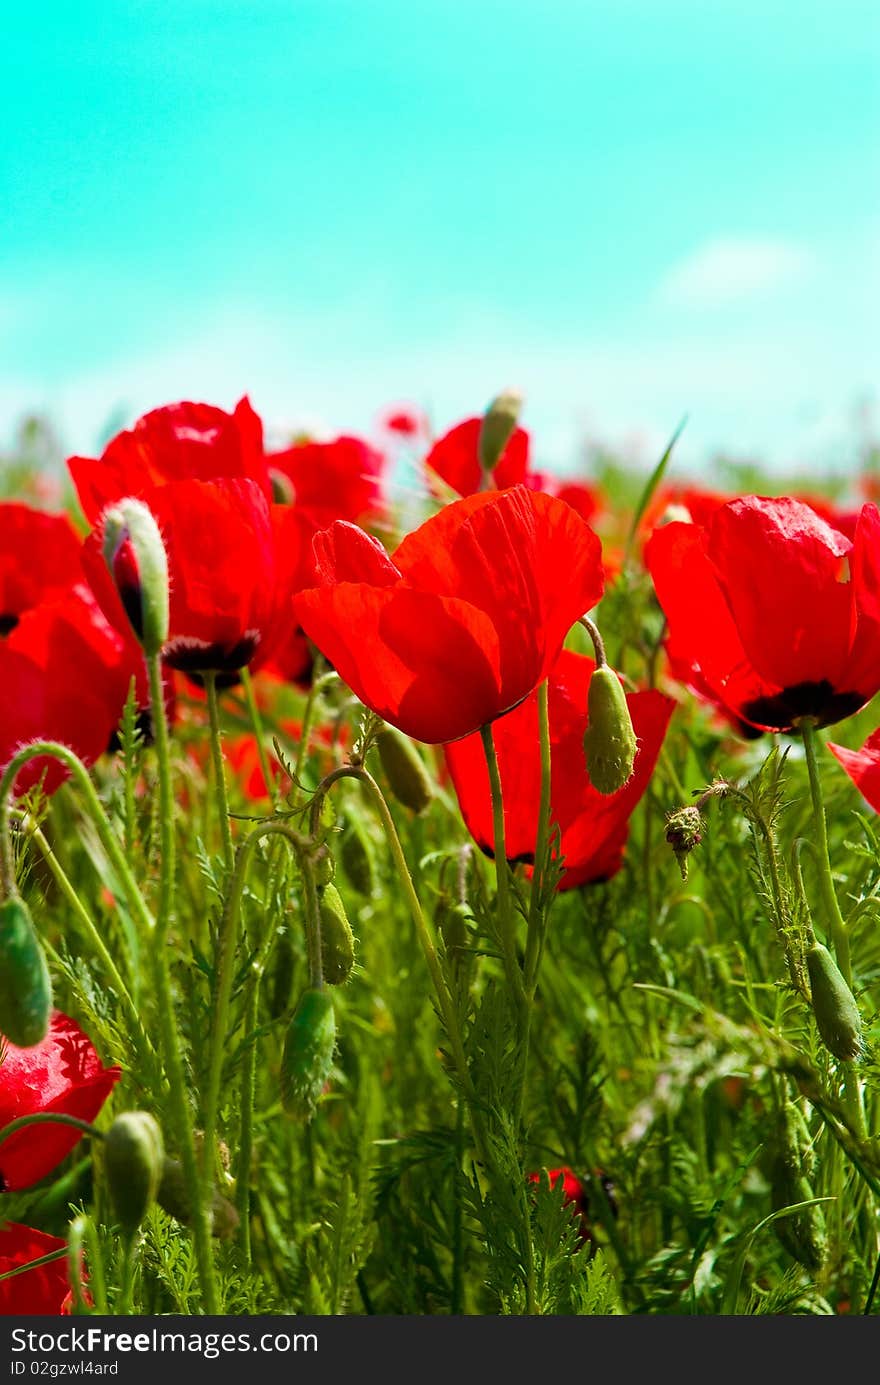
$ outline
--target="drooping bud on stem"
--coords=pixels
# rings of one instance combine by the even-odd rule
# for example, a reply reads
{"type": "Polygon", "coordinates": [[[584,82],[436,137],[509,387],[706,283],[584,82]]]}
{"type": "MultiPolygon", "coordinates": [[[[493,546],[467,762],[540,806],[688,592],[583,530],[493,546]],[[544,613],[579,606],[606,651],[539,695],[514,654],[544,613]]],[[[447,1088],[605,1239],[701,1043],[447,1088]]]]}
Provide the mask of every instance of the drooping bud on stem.
{"type": "Polygon", "coordinates": [[[148,507],[137,499],[127,498],[105,510],[103,516],[103,554],[134,632],[146,655],[152,657],[158,655],[169,636],[169,591],[167,554],[157,522],[148,507]]]}
{"type": "Polygon", "coordinates": [[[677,860],[683,881],[688,879],[688,855],[702,840],[705,830],[705,821],[698,807],[688,804],[667,814],[665,836],[666,840],[672,847],[677,860]]]}
{"type": "Polygon", "coordinates": [[[402,804],[418,814],[426,810],[433,798],[433,788],[423,759],[410,739],[394,727],[387,726],[375,737],[381,763],[394,797],[402,804]]]}
{"type": "Polygon", "coordinates": [[[479,461],[484,474],[490,474],[497,465],[517,426],[523,401],[520,393],[514,390],[506,390],[494,398],[484,413],[480,429],[478,449],[479,461]]]}
{"type": "Polygon", "coordinates": [[[30,1048],[40,1043],[48,1033],[52,1004],[52,987],[44,954],[25,901],[17,894],[12,894],[0,903],[0,1033],[18,1048],[30,1048]]]}
{"type": "Polygon", "coordinates": [[[825,1045],[834,1056],[843,1061],[854,1060],[862,1051],[862,1025],[859,1009],[850,989],[827,948],[816,942],[806,952],[807,967],[810,979],[813,1009],[819,1031],[825,1045]]]}
{"type": "Polygon", "coordinates": [[[605,796],[619,791],[632,777],[637,747],[637,741],[623,687],[616,673],[606,664],[596,668],[591,677],[588,694],[588,723],[583,742],[589,778],[594,787],[605,796]]]}
{"type": "Polygon", "coordinates": [[[289,1023],[282,1052],[280,1094],[283,1108],[289,1115],[309,1120],[313,1115],[319,1098],[330,1075],[336,1040],[336,1025],[333,1003],[327,991],[310,988],[303,993],[289,1023]]]}
{"type": "Polygon", "coordinates": [[[355,959],[355,938],[341,896],[333,884],[329,884],[321,891],[320,904],[321,938],[321,954],[323,977],[328,985],[339,985],[345,983],[351,976],[355,959]]]}
{"type": "Polygon", "coordinates": [[[152,1115],[142,1111],[130,1111],[118,1116],[107,1132],[104,1145],[106,1171],[110,1194],[116,1217],[125,1235],[133,1236],[157,1195],[164,1166],[163,1140],[160,1128],[152,1115]]]}

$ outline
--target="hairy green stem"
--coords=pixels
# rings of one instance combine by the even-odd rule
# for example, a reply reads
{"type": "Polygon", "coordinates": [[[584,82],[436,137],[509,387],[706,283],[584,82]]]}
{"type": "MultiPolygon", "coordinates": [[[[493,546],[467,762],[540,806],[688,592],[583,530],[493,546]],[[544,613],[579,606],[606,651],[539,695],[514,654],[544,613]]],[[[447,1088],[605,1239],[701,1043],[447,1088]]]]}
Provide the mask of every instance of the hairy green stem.
{"type": "Polygon", "coordinates": [[[526,995],[516,949],[515,921],[513,917],[506,850],[502,785],[491,725],[484,725],[480,732],[488,771],[493,813],[493,839],[499,932],[501,940],[506,973],[515,1004],[521,1009],[526,1004],[526,995]]]}
{"type": "Polygon", "coordinates": [[[224,860],[227,871],[231,871],[233,867],[234,850],[229,813],[222,745],[219,709],[216,684],[216,672],[210,671],[203,674],[209,714],[211,752],[216,800],[223,850],[224,860]]]}
{"type": "Polygon", "coordinates": [[[542,936],[546,921],[543,916],[542,902],[545,882],[545,867],[549,841],[551,798],[551,746],[550,742],[548,684],[546,680],[538,688],[538,721],[541,773],[539,810],[529,911],[527,941],[524,970],[526,994],[530,1000],[534,997],[542,945],[542,936]]]}

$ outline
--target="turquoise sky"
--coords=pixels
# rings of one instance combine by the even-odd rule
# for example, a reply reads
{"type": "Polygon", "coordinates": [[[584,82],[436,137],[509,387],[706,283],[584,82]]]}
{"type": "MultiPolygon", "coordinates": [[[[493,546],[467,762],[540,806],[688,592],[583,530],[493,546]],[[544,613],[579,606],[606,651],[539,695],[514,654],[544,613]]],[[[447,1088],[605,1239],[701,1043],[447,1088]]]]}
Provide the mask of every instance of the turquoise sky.
{"type": "Polygon", "coordinates": [[[372,428],[382,406],[404,398],[427,405],[438,427],[478,410],[500,386],[520,385],[540,455],[570,468],[584,436],[620,445],[645,462],[687,412],[683,456],[697,464],[719,447],[732,453],[850,468],[878,378],[880,282],[880,7],[872,0],[707,3],[702,0],[160,0],[44,4],[6,9],[0,59],[0,437],[26,406],[51,409],[71,450],[92,448],[108,428],[170,398],[199,397],[230,406],[245,391],[272,427],[372,428]]]}

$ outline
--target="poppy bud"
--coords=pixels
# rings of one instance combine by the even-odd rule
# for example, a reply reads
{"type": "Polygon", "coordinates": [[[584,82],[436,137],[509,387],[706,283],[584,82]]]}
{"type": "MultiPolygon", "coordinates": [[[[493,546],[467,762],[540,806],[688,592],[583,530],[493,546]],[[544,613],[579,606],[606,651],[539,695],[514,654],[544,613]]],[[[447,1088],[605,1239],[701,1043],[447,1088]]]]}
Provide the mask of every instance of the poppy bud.
{"type": "Polygon", "coordinates": [[[128,498],[105,510],[103,517],[103,553],[123,606],[136,636],[148,658],[157,655],[169,637],[169,587],[167,555],[158,524],[148,507],[138,499],[128,498]]]}
{"type": "Polygon", "coordinates": [[[386,726],[376,737],[380,760],[391,790],[397,800],[417,814],[427,810],[433,795],[433,788],[424,761],[409,738],[393,727],[386,726]]]}
{"type": "Polygon", "coordinates": [[[478,452],[480,465],[484,473],[491,473],[498,463],[507,445],[517,426],[522,404],[522,397],[516,390],[506,390],[494,398],[483,415],[479,435],[478,452]]]}
{"type": "MultiPolygon", "coordinates": [[[[770,1179],[772,1207],[774,1211],[813,1200],[815,1195],[808,1176],[812,1155],[808,1132],[796,1107],[787,1102],[783,1110],[781,1124],[772,1150],[769,1174],[770,1179]]],[[[814,1272],[821,1268],[826,1256],[826,1229],[822,1205],[814,1204],[774,1221],[773,1226],[778,1239],[795,1260],[814,1272]]]]}
{"type": "Polygon", "coordinates": [[[343,984],[349,979],[354,965],[355,953],[355,939],[341,897],[334,885],[330,884],[323,891],[320,904],[321,942],[321,957],[324,980],[331,985],[343,984]]]}
{"type": "Polygon", "coordinates": [[[340,853],[345,873],[349,881],[359,894],[368,898],[373,895],[376,885],[376,862],[374,844],[359,818],[350,818],[342,837],[340,853]]]}
{"type": "Polygon", "coordinates": [[[149,1207],[156,1198],[162,1174],[164,1154],[161,1130],[154,1118],[144,1111],[129,1111],[117,1117],[107,1132],[104,1146],[106,1171],[110,1194],[116,1217],[126,1236],[134,1235],[149,1207]]]}
{"type": "Polygon", "coordinates": [[[692,805],[687,805],[667,814],[665,838],[672,847],[680,868],[682,880],[686,882],[688,875],[688,856],[693,849],[700,844],[705,828],[705,822],[698,808],[692,805]]]}
{"type": "Polygon", "coordinates": [[[861,1053],[861,1017],[858,1007],[850,989],[827,948],[815,942],[807,951],[806,958],[811,987],[813,1009],[820,1035],[829,1051],[837,1058],[844,1061],[855,1059],[861,1053]]]}
{"type": "Polygon", "coordinates": [[[584,749],[590,781],[602,795],[611,795],[623,787],[632,776],[637,746],[637,742],[623,688],[617,675],[607,664],[596,668],[591,677],[588,694],[588,725],[584,735],[584,749]]]}
{"type": "Polygon", "coordinates": [[[316,886],[320,889],[329,885],[335,876],[335,860],[326,844],[322,844],[315,852],[312,859],[316,886]]]}
{"type": "Polygon", "coordinates": [[[466,904],[451,904],[441,899],[435,915],[435,924],[441,936],[450,963],[454,966],[462,961],[469,942],[468,924],[471,917],[471,911],[466,904]]]}
{"type": "Polygon", "coordinates": [[[25,902],[17,895],[12,895],[0,903],[0,1032],[17,1048],[31,1048],[40,1043],[48,1033],[52,1003],[51,983],[45,957],[25,902]]]}
{"type": "MultiPolygon", "coordinates": [[[[161,1176],[155,1200],[169,1215],[186,1225],[191,1224],[192,1216],[188,1189],[182,1164],[179,1160],[166,1157],[163,1161],[161,1176]]],[[[227,1239],[233,1235],[240,1223],[236,1207],[215,1188],[212,1203],[212,1234],[218,1238],[227,1239]]]]}
{"type": "Polygon", "coordinates": [[[282,1106],[289,1115],[309,1120],[314,1113],[317,1102],[330,1075],[336,1040],[336,1025],[332,1000],[326,991],[310,988],[304,992],[288,1025],[282,1053],[280,1091],[282,1106]]]}

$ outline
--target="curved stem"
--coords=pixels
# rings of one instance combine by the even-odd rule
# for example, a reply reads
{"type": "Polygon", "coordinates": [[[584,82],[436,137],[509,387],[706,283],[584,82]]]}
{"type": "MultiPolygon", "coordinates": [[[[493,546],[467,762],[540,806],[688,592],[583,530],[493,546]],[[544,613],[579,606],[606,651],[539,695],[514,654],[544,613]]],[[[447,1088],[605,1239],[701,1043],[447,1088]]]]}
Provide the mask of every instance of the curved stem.
{"type": "Polygon", "coordinates": [[[41,1124],[56,1124],[70,1127],[99,1140],[104,1140],[104,1134],[89,1122],[65,1113],[47,1112],[38,1112],[24,1115],[13,1120],[0,1130],[0,1145],[18,1131],[32,1125],[41,1124]]]}
{"type": "Polygon", "coordinates": [[[215,790],[226,871],[231,871],[233,867],[234,850],[227,797],[220,725],[220,721],[215,672],[205,672],[204,679],[209,715],[211,752],[215,784],[215,790]]]}
{"type": "Polygon", "coordinates": [[[9,829],[10,799],[15,780],[21,768],[35,758],[50,757],[59,761],[69,772],[95,825],[100,841],[123,888],[130,908],[145,935],[152,934],[155,924],[127,862],[125,855],[84,765],[77,755],[63,744],[51,741],[40,741],[28,745],[13,756],[0,777],[0,878],[7,894],[14,887],[15,873],[9,829]]]}
{"type": "Polygon", "coordinates": [[[588,616],[581,616],[577,622],[586,630],[591,640],[594,650],[597,670],[607,666],[607,656],[603,639],[597,626],[588,616]]]}
{"type": "Polygon", "coordinates": [[[83,930],[106,972],[121,1002],[137,1045],[153,1066],[156,1061],[156,1053],[142,1023],[129,990],[104,942],[98,929],[75,890],[43,832],[33,819],[24,810],[12,809],[12,815],[18,822],[20,828],[38,847],[62,894],[73,910],[83,930]]]}

